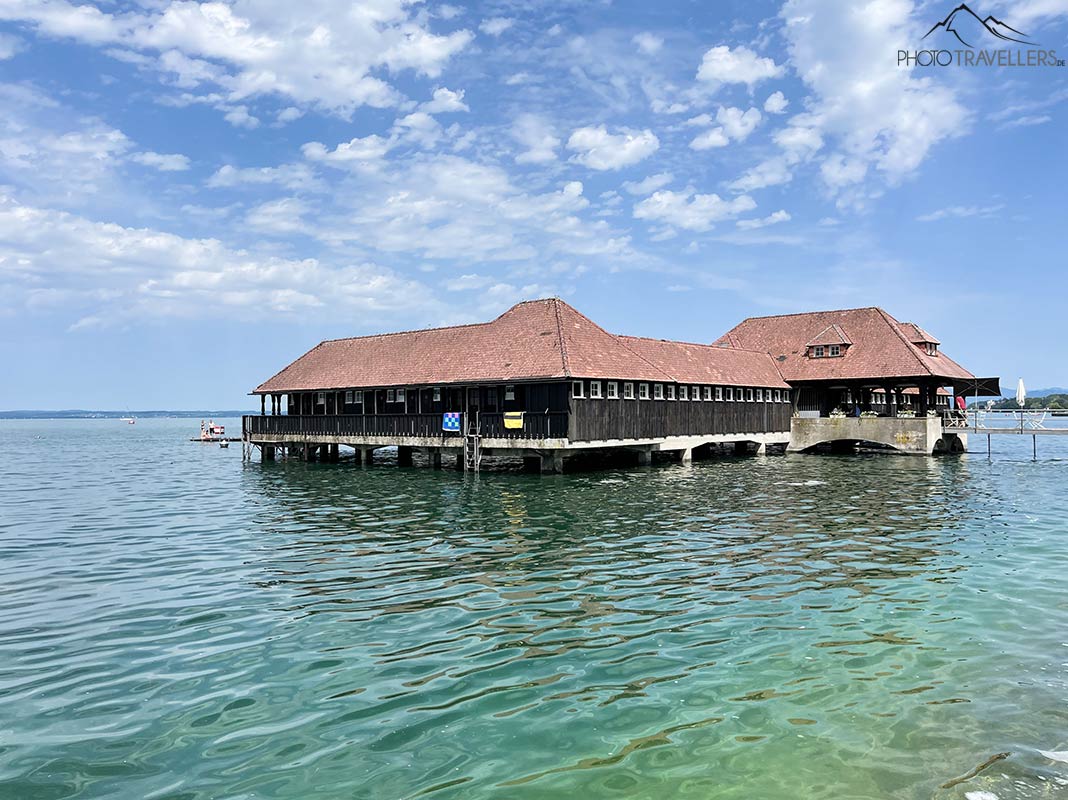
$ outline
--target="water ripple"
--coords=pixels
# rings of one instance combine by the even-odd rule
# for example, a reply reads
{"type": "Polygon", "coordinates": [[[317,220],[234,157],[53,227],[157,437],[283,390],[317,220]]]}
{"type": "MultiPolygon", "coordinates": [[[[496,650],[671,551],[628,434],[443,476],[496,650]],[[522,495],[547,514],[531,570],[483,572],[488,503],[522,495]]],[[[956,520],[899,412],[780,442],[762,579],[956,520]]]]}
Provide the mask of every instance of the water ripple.
{"type": "Polygon", "coordinates": [[[239,453],[185,443],[188,421],[143,421],[133,430],[95,422],[2,423],[0,555],[0,797],[37,798],[560,797],[959,798],[980,790],[1008,798],[1052,797],[1068,789],[1066,765],[1041,754],[1068,749],[1064,462],[1052,443],[1050,460],[758,457],[560,477],[490,474],[474,477],[422,469],[286,463],[242,465],[239,453]],[[75,436],[79,461],[56,462],[49,446],[75,436]],[[1009,755],[977,771],[991,753],[1009,755]]]}

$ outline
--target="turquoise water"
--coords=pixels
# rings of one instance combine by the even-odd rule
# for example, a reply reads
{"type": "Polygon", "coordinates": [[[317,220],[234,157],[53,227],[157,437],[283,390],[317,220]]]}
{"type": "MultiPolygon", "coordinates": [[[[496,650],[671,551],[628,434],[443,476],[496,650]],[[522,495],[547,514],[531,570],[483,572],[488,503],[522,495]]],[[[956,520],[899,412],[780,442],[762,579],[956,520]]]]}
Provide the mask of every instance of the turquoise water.
{"type": "Polygon", "coordinates": [[[549,798],[959,798],[983,790],[1003,799],[1068,797],[1068,766],[1038,752],[1068,750],[1068,441],[1044,439],[1033,463],[1030,439],[995,439],[994,454],[934,459],[885,456],[751,456],[649,468],[554,476],[482,474],[350,464],[241,463],[241,450],[187,443],[197,420],[0,422],[0,798],[549,798]],[[942,788],[1000,753],[1009,753],[966,781],[942,788]]]}

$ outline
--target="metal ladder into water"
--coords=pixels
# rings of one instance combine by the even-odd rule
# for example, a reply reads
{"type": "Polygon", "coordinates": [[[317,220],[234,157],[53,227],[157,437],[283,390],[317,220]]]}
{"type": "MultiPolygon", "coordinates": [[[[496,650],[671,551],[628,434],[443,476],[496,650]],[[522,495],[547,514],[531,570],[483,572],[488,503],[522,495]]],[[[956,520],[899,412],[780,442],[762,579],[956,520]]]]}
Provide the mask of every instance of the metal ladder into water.
{"type": "Polygon", "coordinates": [[[481,438],[479,431],[478,412],[470,422],[465,422],[464,451],[464,471],[479,472],[481,459],[481,438]]]}

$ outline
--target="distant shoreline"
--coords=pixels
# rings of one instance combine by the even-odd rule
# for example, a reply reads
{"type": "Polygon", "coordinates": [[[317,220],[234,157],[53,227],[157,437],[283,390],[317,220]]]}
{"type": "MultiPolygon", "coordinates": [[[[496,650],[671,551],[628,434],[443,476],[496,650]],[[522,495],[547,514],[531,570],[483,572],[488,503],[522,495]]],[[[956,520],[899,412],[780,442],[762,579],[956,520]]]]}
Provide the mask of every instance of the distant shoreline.
{"type": "Polygon", "coordinates": [[[250,410],[132,410],[128,411],[71,409],[73,410],[22,410],[0,411],[0,419],[60,420],[67,419],[120,419],[130,417],[145,419],[158,418],[230,418],[257,413],[250,410]]]}

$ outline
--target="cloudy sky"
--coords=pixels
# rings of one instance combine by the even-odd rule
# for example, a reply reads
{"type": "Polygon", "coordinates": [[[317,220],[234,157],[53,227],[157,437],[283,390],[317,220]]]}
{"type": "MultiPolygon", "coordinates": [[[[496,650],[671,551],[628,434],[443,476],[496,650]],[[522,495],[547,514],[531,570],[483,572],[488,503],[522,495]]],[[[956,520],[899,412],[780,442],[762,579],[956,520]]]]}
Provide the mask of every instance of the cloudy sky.
{"type": "MultiPolygon", "coordinates": [[[[974,371],[1037,386],[1068,384],[1066,300],[1068,68],[897,66],[897,50],[921,48],[923,35],[955,2],[789,0],[785,2],[415,2],[116,0],[0,0],[0,346],[5,366],[0,408],[145,408],[250,407],[246,391],[323,338],[488,319],[520,299],[559,295],[612,331],[710,342],[745,316],[876,304],[935,333],[949,352],[974,371]]],[[[973,4],[1068,58],[1068,0],[978,0],[973,4]]]]}

